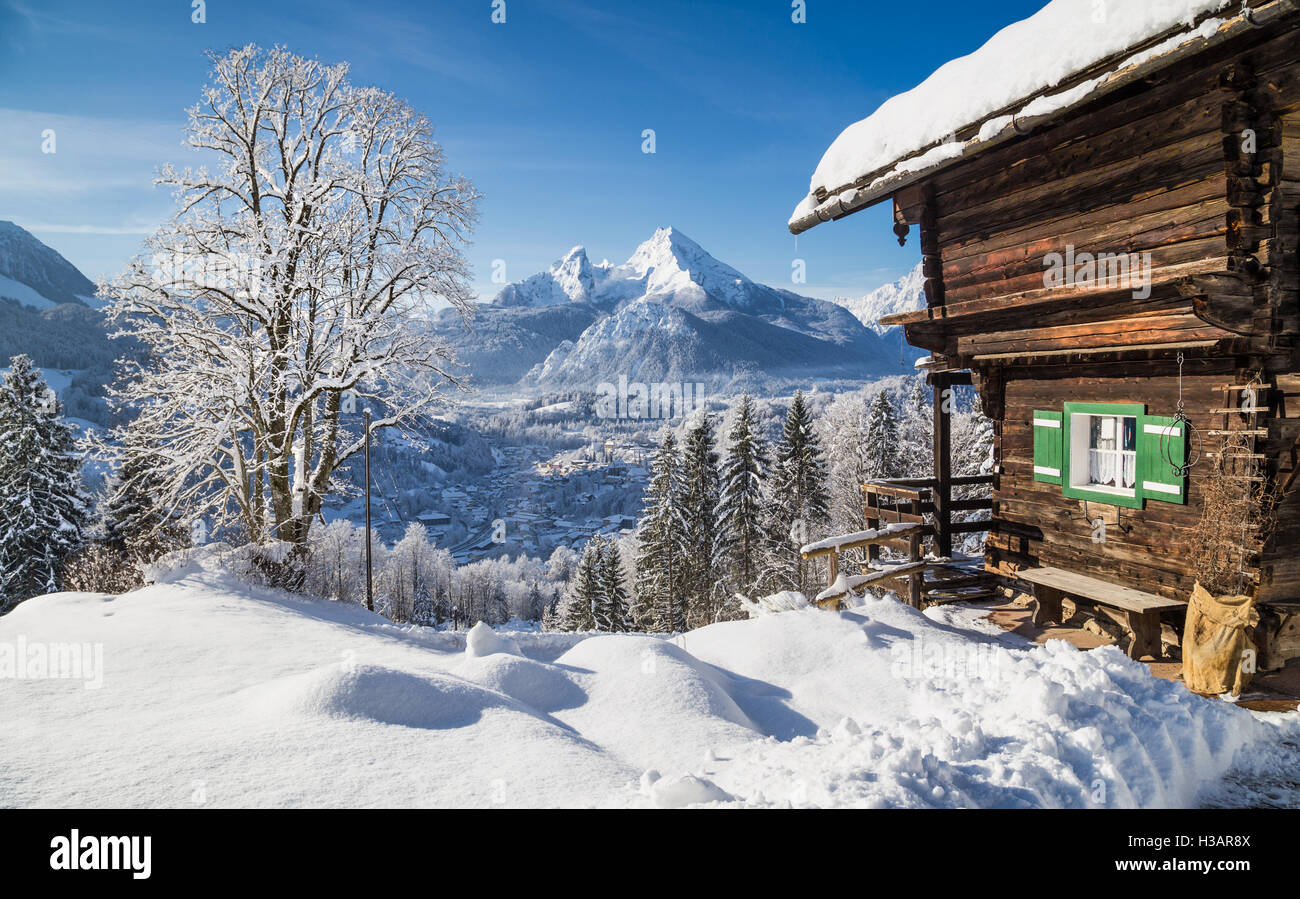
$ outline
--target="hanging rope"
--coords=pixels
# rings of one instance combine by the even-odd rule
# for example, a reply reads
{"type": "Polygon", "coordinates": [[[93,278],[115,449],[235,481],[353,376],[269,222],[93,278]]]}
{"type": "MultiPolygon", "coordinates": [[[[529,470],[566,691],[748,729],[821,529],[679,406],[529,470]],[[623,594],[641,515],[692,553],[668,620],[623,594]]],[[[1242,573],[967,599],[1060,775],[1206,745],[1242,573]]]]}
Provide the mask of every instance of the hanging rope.
{"type": "Polygon", "coordinates": [[[1172,426],[1162,431],[1160,447],[1161,456],[1170,467],[1175,476],[1181,478],[1186,477],[1191,469],[1199,459],[1201,452],[1201,440],[1200,433],[1194,426],[1185,411],[1183,382],[1184,354],[1180,351],[1177,356],[1178,368],[1178,398],[1172,426]],[[1176,434],[1181,434],[1184,439],[1184,451],[1182,460],[1176,459],[1172,437],[1176,434]]]}

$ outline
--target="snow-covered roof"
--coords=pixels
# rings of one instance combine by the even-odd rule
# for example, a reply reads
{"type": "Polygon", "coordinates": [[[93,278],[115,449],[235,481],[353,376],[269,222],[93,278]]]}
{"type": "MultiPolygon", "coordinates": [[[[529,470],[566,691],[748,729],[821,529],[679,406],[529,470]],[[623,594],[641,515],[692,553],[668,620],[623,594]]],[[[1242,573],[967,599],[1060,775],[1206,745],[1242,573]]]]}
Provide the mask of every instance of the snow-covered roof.
{"type": "Polygon", "coordinates": [[[873,114],[847,127],[827,149],[811,178],[809,192],[791,214],[789,229],[796,234],[879,201],[909,183],[1014,136],[1081,103],[1093,99],[1184,55],[1296,10],[1295,0],[1053,0],[1031,17],[1003,28],[975,52],[944,64],[914,89],[888,99],[873,114]]]}

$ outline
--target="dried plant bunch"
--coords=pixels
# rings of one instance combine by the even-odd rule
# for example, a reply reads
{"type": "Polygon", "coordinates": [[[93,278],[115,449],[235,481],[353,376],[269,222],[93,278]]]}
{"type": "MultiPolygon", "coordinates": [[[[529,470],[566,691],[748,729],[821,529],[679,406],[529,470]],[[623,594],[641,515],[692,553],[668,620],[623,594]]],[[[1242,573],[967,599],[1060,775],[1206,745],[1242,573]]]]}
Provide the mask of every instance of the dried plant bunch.
{"type": "Polygon", "coordinates": [[[1202,514],[1190,537],[1197,581],[1212,594],[1253,594],[1257,587],[1255,572],[1261,552],[1269,536],[1277,492],[1246,434],[1227,433],[1223,435],[1217,450],[1206,459],[1210,469],[1203,481],[1202,492],[1203,501],[1202,514]]]}

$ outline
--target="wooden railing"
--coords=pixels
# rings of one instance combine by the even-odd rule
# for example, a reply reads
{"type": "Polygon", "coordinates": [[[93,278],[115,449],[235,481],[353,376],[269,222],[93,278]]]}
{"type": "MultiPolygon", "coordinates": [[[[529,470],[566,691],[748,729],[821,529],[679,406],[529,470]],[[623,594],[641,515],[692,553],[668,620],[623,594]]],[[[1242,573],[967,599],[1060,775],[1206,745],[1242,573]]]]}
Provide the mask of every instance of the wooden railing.
{"type": "Polygon", "coordinates": [[[922,556],[922,539],[933,534],[933,527],[923,522],[896,522],[865,531],[814,542],[800,547],[803,559],[826,557],[828,563],[827,588],[815,597],[815,602],[822,607],[838,608],[840,600],[850,592],[870,584],[906,577],[908,581],[908,602],[917,608],[921,607],[921,591],[926,563],[922,556]],[[907,562],[880,566],[866,565],[860,574],[841,577],[839,569],[839,553],[867,547],[872,559],[876,557],[876,550],[880,545],[895,546],[903,543],[908,547],[909,557],[907,562]]]}
{"type": "MultiPolygon", "coordinates": [[[[993,474],[950,477],[945,488],[937,478],[904,478],[873,480],[863,485],[866,506],[865,515],[867,528],[874,528],[882,523],[903,522],[929,522],[934,526],[935,552],[940,557],[951,557],[954,535],[987,530],[990,522],[983,518],[972,521],[953,521],[953,513],[992,509],[992,497],[952,499],[952,488],[989,484],[993,484],[993,474]]],[[[875,559],[877,550],[872,550],[870,558],[875,559]]]]}
{"type": "Polygon", "coordinates": [[[848,592],[896,579],[906,581],[906,601],[918,609],[925,603],[927,569],[952,568],[952,536],[989,529],[990,521],[984,518],[964,522],[951,520],[954,512],[992,510],[992,497],[951,499],[951,488],[992,484],[993,475],[951,477],[945,491],[935,478],[917,478],[874,480],[864,484],[866,530],[810,543],[800,548],[804,559],[827,557],[827,588],[816,596],[817,605],[835,608],[848,592]],[[840,553],[866,548],[868,554],[859,574],[840,577],[840,553]],[[880,547],[906,553],[906,561],[881,562],[880,547]],[[927,560],[924,547],[925,540],[934,540],[936,553],[927,560]]]}

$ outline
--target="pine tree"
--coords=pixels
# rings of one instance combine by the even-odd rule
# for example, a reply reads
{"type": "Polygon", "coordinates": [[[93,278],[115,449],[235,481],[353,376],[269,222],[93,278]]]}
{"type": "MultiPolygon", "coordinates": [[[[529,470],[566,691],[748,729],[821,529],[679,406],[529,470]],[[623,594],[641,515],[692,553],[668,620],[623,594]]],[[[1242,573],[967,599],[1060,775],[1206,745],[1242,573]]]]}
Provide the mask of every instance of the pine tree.
{"type": "Polygon", "coordinates": [[[867,416],[862,441],[864,480],[894,478],[902,475],[899,453],[899,424],[892,403],[885,391],[881,390],[876,395],[870,406],[867,416]]]}
{"type": "Polygon", "coordinates": [[[933,473],[933,408],[931,402],[931,391],[926,385],[923,376],[917,376],[913,381],[911,388],[905,399],[899,428],[900,432],[899,448],[900,466],[899,476],[912,477],[931,477],[933,473]]]}
{"type": "Polygon", "coordinates": [[[557,596],[546,608],[541,619],[543,631],[552,632],[559,631],[564,629],[564,624],[560,608],[559,600],[557,596]]]}
{"type": "Polygon", "coordinates": [[[638,613],[638,626],[647,631],[671,633],[684,630],[686,619],[682,596],[681,521],[681,467],[676,440],[671,431],[666,430],[651,463],[651,477],[644,495],[644,511],[639,523],[635,589],[638,613]]]}
{"type": "Polygon", "coordinates": [[[62,419],[60,404],[26,355],[12,357],[10,370],[0,386],[0,533],[0,611],[6,611],[24,599],[59,589],[61,565],[66,556],[82,542],[88,507],[72,430],[62,419]]]}
{"type": "Polygon", "coordinates": [[[109,478],[101,518],[102,538],[109,546],[124,553],[136,564],[152,562],[165,553],[189,545],[188,533],[176,514],[158,505],[165,489],[155,472],[159,448],[149,443],[133,424],[127,427],[122,455],[123,465],[109,478]]]}
{"type": "Polygon", "coordinates": [[[722,469],[718,516],[725,568],[732,587],[745,595],[752,595],[757,585],[763,541],[761,519],[763,504],[763,482],[769,465],[768,450],[759,428],[755,406],[750,395],[745,393],[741,399],[737,416],[728,437],[729,444],[722,469]]]}
{"type": "Polygon", "coordinates": [[[526,601],[525,616],[526,620],[541,620],[546,610],[547,604],[544,596],[537,581],[533,580],[529,582],[529,588],[526,601]]]}
{"type": "Polygon", "coordinates": [[[429,586],[421,580],[417,587],[414,599],[411,617],[411,622],[419,626],[431,626],[436,623],[434,598],[429,586]]]}
{"type": "Polygon", "coordinates": [[[612,539],[605,544],[605,549],[601,563],[601,596],[597,604],[596,629],[613,633],[628,631],[628,600],[627,591],[623,583],[622,556],[617,543],[612,539]]]}
{"type": "Polygon", "coordinates": [[[587,631],[597,628],[595,614],[602,592],[601,574],[603,550],[603,538],[594,537],[587,542],[572,581],[562,613],[562,626],[565,631],[587,631]]]}
{"type": "Polygon", "coordinates": [[[800,390],[793,399],[786,418],[767,495],[765,520],[768,551],[763,583],[772,590],[793,589],[806,593],[810,583],[809,574],[798,548],[824,528],[829,516],[829,500],[826,490],[826,466],[808,406],[800,390]]]}
{"type": "Polygon", "coordinates": [[[681,532],[684,598],[688,627],[698,627],[716,621],[720,607],[720,543],[718,522],[720,483],[712,422],[707,414],[703,414],[687,432],[683,446],[681,514],[681,532]]]}

